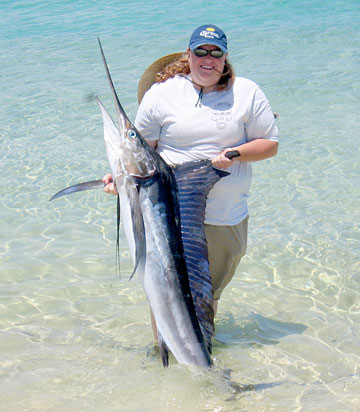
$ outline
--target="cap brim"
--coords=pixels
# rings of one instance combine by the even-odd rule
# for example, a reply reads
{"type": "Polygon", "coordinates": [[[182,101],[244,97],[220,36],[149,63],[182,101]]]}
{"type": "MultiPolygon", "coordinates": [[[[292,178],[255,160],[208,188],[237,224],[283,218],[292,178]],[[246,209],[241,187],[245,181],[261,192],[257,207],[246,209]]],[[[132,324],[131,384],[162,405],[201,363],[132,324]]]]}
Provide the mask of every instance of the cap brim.
{"type": "Polygon", "coordinates": [[[220,45],[216,42],[212,42],[211,40],[205,40],[203,41],[199,41],[193,44],[191,44],[190,49],[191,50],[193,50],[200,46],[209,45],[213,45],[217,47],[225,53],[227,53],[227,48],[224,48],[224,46],[220,45]]]}
{"type": "Polygon", "coordinates": [[[139,81],[138,86],[137,96],[139,105],[142,100],[144,95],[156,81],[156,77],[157,73],[161,72],[167,65],[181,58],[185,53],[183,52],[178,52],[171,54],[167,55],[160,58],[151,64],[144,72],[139,81]]]}

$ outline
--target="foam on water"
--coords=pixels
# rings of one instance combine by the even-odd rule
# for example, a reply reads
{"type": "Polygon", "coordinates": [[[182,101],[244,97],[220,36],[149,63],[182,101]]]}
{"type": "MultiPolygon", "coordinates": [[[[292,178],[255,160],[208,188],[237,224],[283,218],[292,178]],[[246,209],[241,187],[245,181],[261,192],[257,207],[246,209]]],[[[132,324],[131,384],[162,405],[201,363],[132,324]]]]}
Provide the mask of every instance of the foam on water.
{"type": "Polygon", "coordinates": [[[79,0],[75,1],[1,1],[0,140],[1,199],[0,230],[0,401],[7,411],[185,411],[193,410],[206,411],[359,411],[360,320],[359,271],[360,230],[359,127],[360,68],[359,53],[360,4],[357,0],[309,1],[303,0],[245,1],[239,2],[171,1],[165,6],[157,1],[121,2],[79,0]],[[113,113],[113,105],[95,37],[100,36],[119,96],[128,115],[133,119],[137,110],[136,94],[137,82],[147,65],[162,55],[185,49],[193,27],[206,22],[215,22],[228,34],[231,60],[238,74],[257,81],[280,116],[281,143],[278,157],[254,164],[254,178],[250,198],[249,247],[233,281],[221,299],[214,342],[215,365],[232,369],[232,379],[240,383],[284,382],[278,386],[253,393],[245,393],[229,402],[228,387],[174,363],[165,371],[153,350],[147,303],[138,281],[127,282],[132,269],[123,234],[121,238],[121,278],[115,272],[115,201],[100,191],[76,194],[48,203],[48,199],[61,188],[78,182],[99,178],[109,170],[103,145],[101,117],[94,99],[95,93],[113,113]]]}

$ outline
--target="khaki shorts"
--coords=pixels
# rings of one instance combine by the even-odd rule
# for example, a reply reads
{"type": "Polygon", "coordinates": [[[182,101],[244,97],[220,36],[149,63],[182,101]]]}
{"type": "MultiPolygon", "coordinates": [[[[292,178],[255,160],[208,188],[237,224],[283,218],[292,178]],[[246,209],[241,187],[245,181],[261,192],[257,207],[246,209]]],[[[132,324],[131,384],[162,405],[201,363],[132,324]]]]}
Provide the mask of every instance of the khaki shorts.
{"type": "Polygon", "coordinates": [[[231,226],[218,226],[205,224],[205,232],[208,246],[209,262],[209,267],[213,285],[213,299],[218,301],[224,289],[233,277],[236,269],[241,259],[245,254],[247,246],[248,217],[237,225],[231,226]]]}

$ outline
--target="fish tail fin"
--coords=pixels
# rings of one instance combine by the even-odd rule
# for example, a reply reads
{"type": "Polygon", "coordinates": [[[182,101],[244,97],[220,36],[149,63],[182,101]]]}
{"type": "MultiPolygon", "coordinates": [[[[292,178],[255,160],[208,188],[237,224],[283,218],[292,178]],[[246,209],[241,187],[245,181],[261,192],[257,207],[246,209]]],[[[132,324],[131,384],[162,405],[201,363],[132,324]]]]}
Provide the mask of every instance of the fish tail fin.
{"type": "Polygon", "coordinates": [[[164,367],[168,367],[169,365],[169,352],[168,348],[159,331],[158,332],[158,341],[161,359],[164,367]]]}

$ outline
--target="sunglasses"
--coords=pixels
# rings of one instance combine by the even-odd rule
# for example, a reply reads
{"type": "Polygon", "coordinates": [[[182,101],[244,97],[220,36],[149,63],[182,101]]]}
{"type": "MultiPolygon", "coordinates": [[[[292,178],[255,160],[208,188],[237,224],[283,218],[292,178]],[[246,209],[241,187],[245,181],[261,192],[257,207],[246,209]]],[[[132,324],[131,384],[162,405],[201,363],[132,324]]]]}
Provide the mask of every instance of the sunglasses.
{"type": "Polygon", "coordinates": [[[200,48],[197,48],[193,50],[193,53],[198,57],[206,57],[209,53],[211,57],[216,58],[221,58],[224,54],[224,52],[223,51],[218,49],[212,50],[208,50],[200,48]]]}

